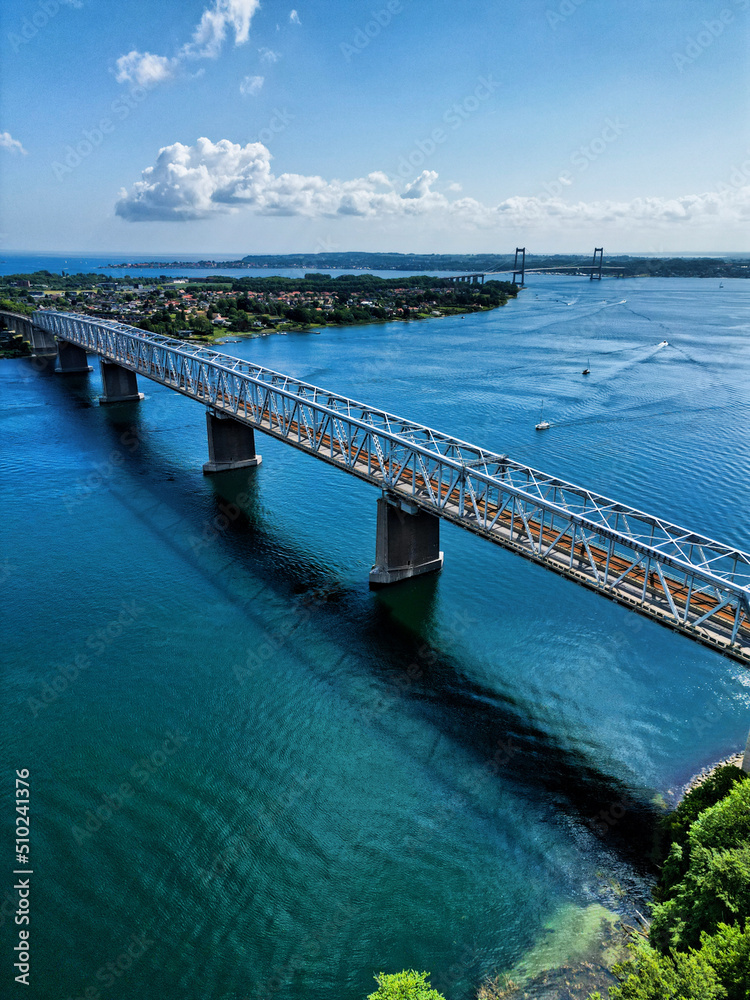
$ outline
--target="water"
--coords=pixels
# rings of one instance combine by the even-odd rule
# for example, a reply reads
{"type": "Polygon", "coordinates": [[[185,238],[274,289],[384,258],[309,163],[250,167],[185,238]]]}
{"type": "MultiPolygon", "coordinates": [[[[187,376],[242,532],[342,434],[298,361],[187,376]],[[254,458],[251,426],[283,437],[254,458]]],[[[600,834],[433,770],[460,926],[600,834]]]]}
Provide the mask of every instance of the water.
{"type": "MultiPolygon", "coordinates": [[[[100,273],[102,277],[112,279],[125,276],[154,278],[160,276],[198,278],[209,276],[226,275],[232,278],[281,276],[301,279],[311,268],[235,268],[219,265],[208,268],[193,267],[189,268],[149,267],[113,268],[112,265],[130,261],[165,261],[180,260],[189,261],[212,260],[220,261],[241,259],[241,253],[233,258],[224,254],[174,254],[92,253],[84,256],[77,252],[68,255],[56,253],[22,253],[7,251],[0,255],[0,275],[23,274],[44,270],[59,274],[64,270],[70,274],[81,273],[100,273]]],[[[391,270],[385,271],[372,270],[367,272],[386,278],[409,277],[420,272],[391,270]]],[[[334,276],[356,273],[351,269],[320,268],[325,273],[334,276]]],[[[455,272],[434,270],[427,273],[437,276],[451,275],[455,272]]]]}
{"type": "MultiPolygon", "coordinates": [[[[194,1000],[364,998],[378,970],[425,969],[450,1000],[468,1000],[485,974],[578,953],[580,927],[602,908],[628,913],[649,892],[648,825],[662,797],[701,767],[740,748],[750,723],[750,675],[740,666],[451,525],[441,527],[444,572],[372,594],[366,576],[374,557],[375,490],[260,434],[260,469],[204,479],[205,423],[200,406],[141,378],[142,404],[99,408],[99,373],[62,378],[19,360],[0,364],[4,671],[2,704],[3,810],[10,811],[9,779],[15,768],[30,768],[32,813],[32,981],[43,996],[194,1000]]],[[[746,484],[750,470],[748,283],[641,279],[605,282],[537,276],[518,300],[487,315],[248,339],[228,351],[385,407],[746,548],[750,546],[746,484]],[[534,432],[542,397],[551,431],[534,432]]],[[[16,937],[9,923],[0,929],[6,961],[16,937]]],[[[3,851],[5,885],[12,886],[10,845],[3,851]]]]}

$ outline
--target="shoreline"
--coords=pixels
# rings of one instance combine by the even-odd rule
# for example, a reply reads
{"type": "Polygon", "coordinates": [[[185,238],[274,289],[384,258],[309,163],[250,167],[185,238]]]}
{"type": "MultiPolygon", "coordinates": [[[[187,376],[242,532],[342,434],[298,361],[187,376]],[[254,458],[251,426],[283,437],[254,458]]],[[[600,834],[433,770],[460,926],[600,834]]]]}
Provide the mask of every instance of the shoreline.
{"type": "MultiPolygon", "coordinates": [[[[186,339],[180,342],[187,344],[195,344],[214,348],[240,342],[246,339],[256,339],[275,335],[282,336],[292,333],[302,333],[320,336],[327,329],[350,329],[395,323],[408,323],[485,313],[491,312],[504,306],[506,302],[496,306],[484,307],[463,312],[453,311],[442,312],[438,314],[422,315],[407,318],[403,317],[393,317],[385,319],[375,318],[367,322],[348,323],[342,324],[332,323],[299,325],[289,324],[281,324],[277,327],[270,329],[243,331],[229,331],[211,336],[203,336],[186,339]]],[[[24,354],[12,354],[0,352],[0,360],[31,356],[24,354]]]]}
{"type": "Polygon", "coordinates": [[[732,765],[741,769],[744,758],[745,750],[740,750],[720,760],[707,764],[694,774],[683,784],[672,786],[662,793],[665,807],[665,813],[673,811],[683,800],[687,794],[703,784],[722,767],[732,765]]]}
{"type": "MultiPolygon", "coordinates": [[[[629,895],[624,893],[627,904],[614,907],[603,899],[578,910],[579,921],[587,911],[597,911],[598,927],[590,927],[585,948],[572,947],[566,956],[554,955],[554,945],[540,937],[514,967],[485,977],[477,993],[478,1000],[537,1000],[541,997],[558,1000],[589,1000],[592,992],[598,989],[604,998],[608,993],[608,987],[622,984],[614,972],[614,966],[628,959],[630,946],[639,939],[647,939],[650,918],[644,918],[629,895]]],[[[740,769],[745,755],[743,750],[704,767],[680,787],[670,789],[665,793],[670,812],[678,806],[687,793],[701,786],[720,768],[732,764],[740,769]]],[[[553,921],[545,925],[551,931],[553,921]]]]}
{"type": "Polygon", "coordinates": [[[678,790],[677,795],[676,804],[680,802],[686,794],[694,789],[699,787],[707,781],[716,771],[725,766],[729,765],[733,765],[741,769],[744,756],[744,750],[736,753],[722,760],[706,766],[697,773],[683,786],[678,790]]]}
{"type": "MultiPolygon", "coordinates": [[[[517,261],[513,254],[411,254],[372,252],[335,252],[304,254],[250,254],[243,257],[219,260],[205,257],[194,260],[120,260],[101,265],[102,270],[193,271],[197,270],[245,272],[249,277],[254,273],[279,269],[309,271],[316,273],[334,271],[351,274],[379,272],[426,273],[436,271],[456,273],[512,274],[516,269],[517,261]]],[[[674,255],[608,254],[604,270],[609,272],[606,277],[660,277],[750,278],[750,257],[743,253],[735,255],[674,255]]],[[[592,266],[590,259],[581,259],[581,254],[559,253],[527,254],[525,267],[561,271],[575,271],[580,276],[591,274],[592,266]]]]}
{"type": "Polygon", "coordinates": [[[285,335],[289,333],[307,333],[319,335],[324,331],[330,329],[353,329],[378,325],[386,325],[392,323],[406,323],[421,322],[452,317],[475,315],[494,311],[508,304],[507,302],[492,307],[476,309],[463,312],[453,311],[442,312],[438,314],[422,315],[410,317],[392,317],[385,319],[375,318],[370,321],[353,323],[333,323],[298,325],[289,325],[284,328],[244,331],[229,331],[224,334],[217,335],[218,339],[200,338],[196,337],[184,342],[188,343],[204,343],[213,346],[218,346],[231,343],[241,339],[251,339],[275,335],[285,335]],[[230,340],[224,340],[223,337],[230,337],[230,340]]]}

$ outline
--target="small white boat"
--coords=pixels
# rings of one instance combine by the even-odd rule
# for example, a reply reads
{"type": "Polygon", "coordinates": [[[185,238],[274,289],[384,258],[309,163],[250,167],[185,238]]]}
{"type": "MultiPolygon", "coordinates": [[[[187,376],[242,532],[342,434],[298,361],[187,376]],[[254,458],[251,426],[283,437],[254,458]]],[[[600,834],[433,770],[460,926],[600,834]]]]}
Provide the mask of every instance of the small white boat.
{"type": "Polygon", "coordinates": [[[542,405],[540,411],[540,418],[539,422],[535,426],[536,431],[542,431],[550,428],[551,425],[550,422],[543,419],[543,411],[544,401],[542,401],[542,405]]]}
{"type": "Polygon", "coordinates": [[[669,345],[668,341],[664,340],[665,341],[660,342],[658,346],[660,347],[664,347],[669,346],[669,345]]]}

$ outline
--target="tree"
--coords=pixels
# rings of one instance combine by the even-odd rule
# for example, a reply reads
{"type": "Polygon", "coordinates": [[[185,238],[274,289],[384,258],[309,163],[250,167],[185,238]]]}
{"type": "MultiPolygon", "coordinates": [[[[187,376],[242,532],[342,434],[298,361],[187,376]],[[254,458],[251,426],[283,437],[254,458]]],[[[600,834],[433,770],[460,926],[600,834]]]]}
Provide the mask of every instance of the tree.
{"type": "MultiPolygon", "coordinates": [[[[693,952],[672,956],[662,955],[650,948],[642,947],[636,949],[633,959],[615,967],[615,974],[622,980],[621,985],[609,988],[609,1000],[700,1000],[727,1000],[727,992],[720,982],[716,973],[701,952],[693,952]]],[[[601,994],[592,994],[591,1000],[602,1000],[601,994]]]]}
{"type": "Polygon", "coordinates": [[[702,812],[724,798],[736,783],[749,779],[748,775],[739,768],[732,765],[725,765],[717,770],[702,783],[687,793],[675,810],[665,816],[660,824],[660,833],[665,842],[662,849],[666,855],[674,842],[681,844],[685,842],[690,827],[702,812]]]}
{"type": "Polygon", "coordinates": [[[400,973],[392,974],[379,973],[375,978],[378,984],[378,989],[367,998],[367,1000],[446,1000],[437,990],[432,988],[427,978],[429,974],[425,972],[419,973],[413,970],[408,971],[404,970],[400,973]]]}
{"type": "Polygon", "coordinates": [[[690,866],[684,880],[680,883],[673,897],[655,907],[650,932],[650,941],[658,947],[680,950],[698,945],[702,932],[713,933],[721,923],[734,923],[750,913],[750,846],[721,850],[708,848],[692,844],[690,866]]]}
{"type": "Polygon", "coordinates": [[[745,1000],[750,994],[750,921],[747,921],[744,931],[738,926],[720,925],[715,936],[702,935],[702,951],[708,962],[714,969],[727,991],[727,1000],[745,1000]]]}
{"type": "Polygon", "coordinates": [[[714,933],[719,923],[734,923],[750,914],[750,781],[742,780],[732,785],[725,797],[701,812],[689,828],[684,843],[674,843],[664,866],[660,896],[663,901],[654,907],[653,920],[650,930],[650,942],[663,950],[670,948],[681,950],[698,946],[702,932],[714,933]]]}
{"type": "Polygon", "coordinates": [[[306,309],[300,306],[294,306],[288,310],[287,318],[296,323],[303,324],[308,324],[314,321],[314,316],[306,309]]]}
{"type": "MultiPolygon", "coordinates": [[[[633,946],[631,960],[614,968],[620,984],[609,989],[609,1000],[748,1000],[750,996],[750,780],[735,768],[722,768],[702,786],[690,792],[661,827],[669,850],[662,872],[648,942],[633,946]]],[[[590,1000],[602,1000],[600,994],[594,994],[590,1000]]]]}
{"type": "Polygon", "coordinates": [[[195,331],[202,334],[207,335],[213,332],[213,327],[209,320],[205,316],[197,315],[191,319],[190,327],[195,331]]]}

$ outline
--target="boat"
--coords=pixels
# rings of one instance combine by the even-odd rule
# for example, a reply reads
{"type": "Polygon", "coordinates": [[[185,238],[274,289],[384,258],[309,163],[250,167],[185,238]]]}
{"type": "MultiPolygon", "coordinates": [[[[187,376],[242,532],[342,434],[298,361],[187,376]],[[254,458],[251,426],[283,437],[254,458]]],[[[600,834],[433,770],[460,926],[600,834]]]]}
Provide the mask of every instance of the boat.
{"type": "Polygon", "coordinates": [[[540,417],[539,422],[535,425],[535,429],[538,431],[549,429],[551,425],[550,422],[543,419],[543,411],[544,401],[542,401],[540,412],[540,417]]]}
{"type": "Polygon", "coordinates": [[[587,360],[587,365],[586,367],[582,372],[583,375],[587,375],[590,374],[590,360],[587,360]]]}
{"type": "Polygon", "coordinates": [[[658,347],[662,348],[668,346],[670,346],[669,345],[668,341],[664,340],[665,341],[660,342],[658,346],[658,347]]]}

